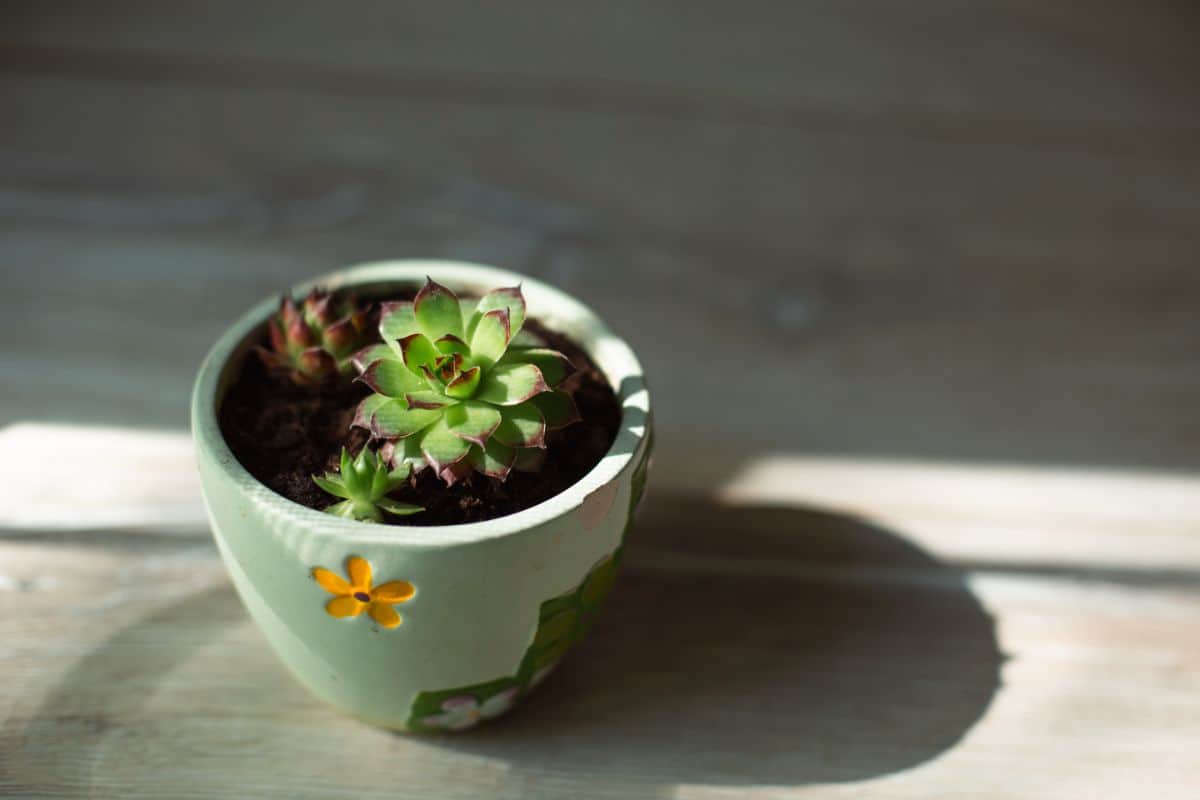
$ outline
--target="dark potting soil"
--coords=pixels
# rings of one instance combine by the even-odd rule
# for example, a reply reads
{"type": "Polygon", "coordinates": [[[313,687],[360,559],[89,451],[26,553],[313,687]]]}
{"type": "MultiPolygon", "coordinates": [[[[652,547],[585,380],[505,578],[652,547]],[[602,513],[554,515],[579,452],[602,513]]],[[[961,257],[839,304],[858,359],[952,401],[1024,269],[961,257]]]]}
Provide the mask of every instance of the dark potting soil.
{"type": "MultiPolygon", "coordinates": [[[[311,477],[336,468],[342,446],[355,454],[369,440],[366,430],[350,427],[359,401],[371,391],[359,381],[321,390],[301,387],[269,371],[251,354],[245,358],[242,372],[228,392],[220,408],[219,423],[228,444],[242,466],[270,489],[309,508],[321,510],[337,501],[314,484],[311,477]]],[[[524,327],[567,356],[579,371],[562,387],[572,393],[583,420],[547,434],[547,459],[537,473],[513,472],[503,482],[475,473],[449,487],[428,468],[412,475],[407,486],[392,494],[395,498],[422,506],[426,511],[410,516],[392,518],[388,521],[408,525],[444,525],[481,521],[514,513],[542,502],[577,482],[600,461],[614,441],[621,415],[619,401],[607,381],[585,352],[568,338],[530,319],[524,327]]]]}

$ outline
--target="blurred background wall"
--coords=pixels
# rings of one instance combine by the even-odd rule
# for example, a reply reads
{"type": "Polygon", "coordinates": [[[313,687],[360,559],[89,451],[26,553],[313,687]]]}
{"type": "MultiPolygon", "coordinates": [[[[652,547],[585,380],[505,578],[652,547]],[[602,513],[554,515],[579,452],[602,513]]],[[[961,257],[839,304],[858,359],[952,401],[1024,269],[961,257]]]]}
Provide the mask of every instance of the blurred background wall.
{"type": "Polygon", "coordinates": [[[313,3],[6,2],[0,15],[0,377],[0,421],[66,421],[183,429],[193,370],[218,332],[255,299],[340,264],[383,257],[440,256],[487,261],[538,275],[583,298],[629,338],[646,360],[658,406],[665,470],[725,472],[729,458],[770,451],[1001,462],[1189,468],[1200,463],[1200,383],[1196,310],[1200,294],[1200,49],[1195,46],[1196,9],[1186,3],[922,2],[901,3],[313,3]]]}

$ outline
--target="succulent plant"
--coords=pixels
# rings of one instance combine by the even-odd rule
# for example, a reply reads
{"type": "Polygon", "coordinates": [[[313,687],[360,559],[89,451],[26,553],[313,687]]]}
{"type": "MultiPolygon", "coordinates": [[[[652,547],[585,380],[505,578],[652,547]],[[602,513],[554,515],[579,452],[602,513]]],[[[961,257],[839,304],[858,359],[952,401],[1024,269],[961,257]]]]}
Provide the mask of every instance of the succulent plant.
{"type": "Polygon", "coordinates": [[[407,464],[402,464],[390,471],[385,462],[364,446],[355,458],[351,459],[346,448],[342,448],[338,472],[327,472],[323,477],[313,476],[313,480],[321,489],[343,500],[325,509],[327,513],[361,521],[383,522],[381,510],[397,515],[408,515],[424,511],[422,507],[397,501],[386,496],[391,492],[407,483],[412,468],[407,464]]]}
{"type": "Polygon", "coordinates": [[[450,486],[473,470],[504,481],[512,469],[535,470],[544,459],[546,430],[562,427],[580,419],[571,395],[558,389],[575,370],[566,357],[521,331],[527,308],[519,286],[491,291],[476,302],[460,300],[453,292],[429,279],[412,302],[384,303],[379,326],[385,343],[368,347],[356,357],[361,379],[374,391],[358,407],[354,423],[387,442],[380,452],[395,464],[410,464],[415,471],[429,467],[450,486]]]}
{"type": "Polygon", "coordinates": [[[289,294],[281,298],[279,310],[268,322],[270,348],[258,347],[256,352],[268,369],[288,374],[295,383],[306,386],[322,384],[353,373],[352,356],[373,338],[367,327],[367,315],[350,296],[336,298],[333,294],[313,289],[299,307],[289,294]]]}

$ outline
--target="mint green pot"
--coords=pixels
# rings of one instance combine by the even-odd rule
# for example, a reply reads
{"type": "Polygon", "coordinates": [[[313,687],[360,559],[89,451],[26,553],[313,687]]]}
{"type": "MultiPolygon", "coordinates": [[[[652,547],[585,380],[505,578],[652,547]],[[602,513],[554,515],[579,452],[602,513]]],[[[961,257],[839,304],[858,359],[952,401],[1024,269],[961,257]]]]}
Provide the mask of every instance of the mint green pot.
{"type": "Polygon", "coordinates": [[[623,409],[622,425],[609,452],[583,479],[562,493],[519,513],[479,523],[431,527],[380,525],[345,520],[301,506],[269,490],[246,471],[229,450],[218,427],[217,409],[278,299],[269,298],[255,306],[219,339],[201,366],[193,394],[192,425],[204,496],[218,549],[246,608],[284,663],[315,694],[354,717],[385,727],[412,731],[463,730],[506,711],[536,685],[586,631],[613,580],[632,515],[644,485],[651,444],[650,404],[641,366],[631,349],[585,306],[564,293],[526,276],[485,266],[450,261],[402,260],[356,265],[294,288],[299,295],[314,285],[329,287],[419,286],[427,275],[463,294],[521,283],[531,315],[582,344],[616,389],[623,409]],[[371,586],[406,580],[416,589],[410,598],[393,605],[403,622],[392,629],[377,624],[368,613],[337,619],[325,610],[335,593],[314,580],[313,569],[322,568],[362,585],[366,562],[371,586]]]}

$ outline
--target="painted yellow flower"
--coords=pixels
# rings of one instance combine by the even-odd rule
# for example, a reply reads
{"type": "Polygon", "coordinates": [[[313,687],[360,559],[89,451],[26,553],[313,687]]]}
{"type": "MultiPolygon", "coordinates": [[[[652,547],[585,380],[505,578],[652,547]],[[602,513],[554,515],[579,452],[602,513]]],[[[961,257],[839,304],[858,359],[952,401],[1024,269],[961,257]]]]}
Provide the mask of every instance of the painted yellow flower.
{"type": "Polygon", "coordinates": [[[321,587],[334,596],[325,606],[327,613],[336,618],[355,617],[364,611],[377,623],[387,628],[395,628],[403,622],[400,615],[392,606],[406,602],[414,596],[415,588],[410,582],[401,580],[387,582],[372,588],[372,574],[370,564],[362,557],[352,556],[345,561],[349,581],[326,569],[318,567],[312,569],[312,576],[321,587]]]}

